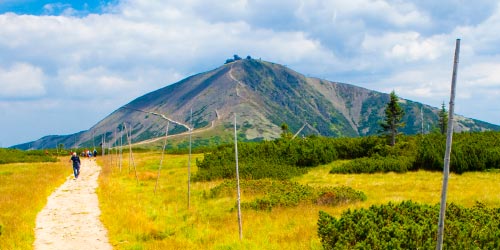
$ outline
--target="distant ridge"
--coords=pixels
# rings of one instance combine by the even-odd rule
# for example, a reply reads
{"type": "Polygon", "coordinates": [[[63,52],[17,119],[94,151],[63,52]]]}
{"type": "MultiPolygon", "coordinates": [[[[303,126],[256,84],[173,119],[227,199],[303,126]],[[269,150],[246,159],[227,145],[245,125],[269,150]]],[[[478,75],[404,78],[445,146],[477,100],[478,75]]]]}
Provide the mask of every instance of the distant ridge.
{"type": "MultiPolygon", "coordinates": [[[[278,138],[281,132],[281,124],[286,123],[294,133],[304,126],[301,135],[309,135],[313,134],[337,137],[352,137],[376,134],[380,127],[378,122],[383,119],[385,106],[389,99],[389,95],[348,84],[307,77],[280,64],[247,58],[230,61],[216,69],[191,76],[180,81],[144,95],[119,108],[88,130],[71,135],[47,136],[35,141],[14,146],[21,149],[36,148],[55,148],[59,143],[67,147],[90,147],[100,144],[103,136],[108,145],[114,145],[125,132],[124,125],[130,127],[132,141],[137,142],[149,140],[164,135],[167,121],[177,123],[170,126],[169,135],[178,134],[187,131],[187,127],[192,126],[196,130],[203,128],[198,134],[201,139],[204,131],[207,138],[216,134],[229,134],[234,114],[237,114],[242,138],[248,140],[257,140],[278,138]],[[192,109],[193,120],[190,126],[190,113],[192,109]]],[[[400,103],[406,114],[404,118],[406,125],[401,132],[408,134],[420,134],[422,126],[421,109],[424,117],[425,129],[437,127],[439,109],[410,100],[400,99],[400,103]]],[[[457,115],[455,123],[455,131],[471,131],[500,130],[500,126],[457,115]]]]}

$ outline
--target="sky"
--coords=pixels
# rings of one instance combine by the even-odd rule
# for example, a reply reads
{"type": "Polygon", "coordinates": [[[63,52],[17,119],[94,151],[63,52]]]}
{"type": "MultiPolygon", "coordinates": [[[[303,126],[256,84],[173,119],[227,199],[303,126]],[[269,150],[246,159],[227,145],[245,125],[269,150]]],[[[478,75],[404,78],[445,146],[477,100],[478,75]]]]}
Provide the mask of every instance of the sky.
{"type": "Polygon", "coordinates": [[[461,46],[454,113],[500,125],[500,3],[495,0],[422,0],[418,1],[392,0],[230,0],[211,1],[199,0],[131,0],[95,1],[0,0],[0,148],[38,139],[46,135],[64,135],[86,130],[123,105],[142,95],[173,83],[194,74],[211,70],[218,67],[235,54],[244,57],[248,55],[284,65],[305,75],[351,84],[386,93],[394,90],[398,96],[437,107],[449,103],[455,41],[461,38],[461,46]]]}

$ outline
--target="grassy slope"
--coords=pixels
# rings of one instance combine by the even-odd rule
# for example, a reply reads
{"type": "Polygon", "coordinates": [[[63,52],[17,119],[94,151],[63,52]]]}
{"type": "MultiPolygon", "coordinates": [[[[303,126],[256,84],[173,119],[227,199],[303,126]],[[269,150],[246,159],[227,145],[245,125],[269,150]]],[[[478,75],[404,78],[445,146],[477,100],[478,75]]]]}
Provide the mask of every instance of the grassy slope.
{"type": "MultiPolygon", "coordinates": [[[[308,205],[291,208],[277,208],[269,212],[263,211],[243,210],[243,220],[244,240],[239,243],[236,211],[233,209],[236,201],[235,197],[229,198],[207,199],[203,198],[205,192],[221,182],[213,182],[191,183],[191,208],[187,210],[187,155],[167,155],[161,174],[159,189],[157,195],[153,194],[160,154],[156,153],[134,154],[140,182],[136,184],[133,168],[128,174],[128,162],[123,162],[121,174],[115,160],[111,169],[109,160],[103,162],[107,164],[100,179],[99,195],[102,209],[102,218],[109,231],[110,240],[116,249],[322,249],[316,233],[317,227],[318,211],[322,210],[335,215],[340,215],[343,210],[350,208],[367,207],[371,205],[410,199],[415,201],[435,204],[439,201],[441,185],[441,174],[421,171],[402,174],[345,175],[332,175],[327,173],[333,165],[321,166],[312,170],[309,174],[293,180],[304,184],[319,185],[347,185],[366,193],[369,199],[365,202],[336,208],[308,205]]],[[[500,173],[469,173],[462,175],[451,175],[450,182],[449,200],[469,207],[477,200],[494,207],[500,207],[500,188],[496,182],[500,173]]],[[[253,197],[242,193],[242,201],[250,201],[253,197]]],[[[203,157],[196,154],[192,159],[203,157]]],[[[123,160],[127,160],[129,156],[125,155],[123,160]]],[[[193,166],[192,171],[197,171],[193,166]]]]}
{"type": "Polygon", "coordinates": [[[45,206],[48,196],[59,186],[64,182],[66,177],[72,173],[70,165],[64,161],[60,161],[55,163],[20,163],[0,165],[0,249],[32,249],[32,245],[34,241],[34,232],[36,216],[39,211],[45,206]]]}

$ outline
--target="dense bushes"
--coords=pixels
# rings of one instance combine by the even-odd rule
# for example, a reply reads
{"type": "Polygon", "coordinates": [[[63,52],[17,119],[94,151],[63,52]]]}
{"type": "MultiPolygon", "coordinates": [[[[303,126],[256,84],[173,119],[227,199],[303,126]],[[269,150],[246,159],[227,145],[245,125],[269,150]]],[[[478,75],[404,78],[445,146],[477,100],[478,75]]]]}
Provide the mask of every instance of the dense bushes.
{"type": "Polygon", "coordinates": [[[376,156],[374,157],[365,157],[352,160],[337,167],[331,169],[330,173],[365,173],[388,172],[392,172],[403,173],[408,171],[412,169],[413,165],[413,158],[404,156],[390,156],[386,157],[376,156]]]}
{"type": "MultiPolygon", "coordinates": [[[[312,136],[307,138],[290,140],[280,139],[273,141],[238,143],[240,170],[242,178],[249,179],[271,178],[284,180],[305,173],[308,167],[312,167],[331,162],[338,159],[355,159],[331,170],[332,173],[367,173],[392,171],[397,172],[403,172],[422,169],[437,171],[442,171],[446,139],[444,135],[438,134],[427,134],[429,135],[399,136],[396,146],[387,146],[385,138],[373,136],[358,138],[329,138],[312,136]]],[[[458,133],[454,135],[450,165],[450,171],[458,173],[469,171],[482,171],[488,169],[500,169],[500,132],[477,132],[473,133],[458,133]]],[[[204,159],[198,163],[199,171],[194,177],[195,180],[209,180],[235,177],[234,145],[224,145],[216,148],[209,153],[206,153],[204,159]]]]}
{"type": "MultiPolygon", "coordinates": [[[[347,138],[331,138],[313,136],[305,138],[292,140],[280,139],[274,141],[252,142],[238,142],[240,175],[245,179],[252,179],[271,178],[284,180],[305,173],[308,167],[312,167],[331,162],[338,159],[352,159],[377,155],[385,156],[392,155],[405,155],[415,151],[412,137],[403,137],[395,148],[385,145],[385,139],[377,137],[347,138]]],[[[205,155],[202,161],[196,162],[199,169],[193,179],[198,181],[225,178],[235,178],[235,170],[234,145],[219,146],[205,155]]]]}
{"type": "MultiPolygon", "coordinates": [[[[275,181],[267,179],[253,180],[240,182],[241,193],[256,195],[260,197],[250,202],[241,203],[243,208],[250,208],[258,210],[270,210],[274,207],[291,207],[308,202],[321,205],[335,206],[341,204],[367,200],[365,194],[348,187],[328,187],[316,188],[309,186],[287,181],[275,181]]],[[[222,196],[235,195],[236,185],[235,181],[226,181],[216,187],[211,189],[208,197],[213,198],[222,196]]]]}
{"type": "Polygon", "coordinates": [[[14,163],[37,162],[54,162],[58,160],[47,152],[40,150],[36,150],[24,151],[16,149],[10,149],[0,148],[0,164],[14,163]]]}
{"type": "MultiPolygon", "coordinates": [[[[405,136],[406,140],[398,144],[394,147],[389,147],[382,145],[378,145],[373,147],[372,154],[367,157],[359,158],[332,169],[330,173],[367,173],[392,171],[397,172],[403,172],[422,169],[434,171],[442,171],[444,164],[444,158],[446,143],[446,136],[439,134],[430,134],[423,136],[405,136]]],[[[500,169],[500,132],[476,132],[474,133],[458,133],[453,136],[452,152],[450,160],[450,171],[457,173],[461,173],[469,171],[483,171],[489,169],[500,169]]]]}
{"type": "MultiPolygon", "coordinates": [[[[458,133],[453,136],[452,152],[450,160],[450,171],[460,173],[471,171],[482,171],[486,169],[500,169],[500,132],[490,132],[472,133],[458,133]]],[[[419,144],[417,153],[415,158],[414,169],[442,170],[444,163],[444,156],[446,139],[444,135],[436,134],[425,135],[419,144]]]]}
{"type": "MultiPolygon", "coordinates": [[[[372,206],[368,209],[350,210],[343,213],[339,220],[324,212],[320,212],[318,223],[318,234],[325,249],[431,249],[435,247],[439,212],[439,205],[433,206],[406,201],[399,204],[390,203],[386,205],[372,206]]],[[[490,209],[479,203],[474,208],[466,208],[452,204],[447,207],[444,242],[444,249],[500,249],[500,209],[490,209]]]]}
{"type": "MultiPolygon", "coordinates": [[[[313,138],[300,139],[291,141],[281,139],[273,141],[238,143],[240,175],[243,179],[259,179],[263,178],[286,179],[302,174],[306,172],[306,167],[311,167],[331,162],[337,159],[336,151],[329,138],[311,137],[313,138]]],[[[234,144],[216,147],[211,153],[206,153],[202,161],[197,162],[198,171],[193,180],[210,180],[222,178],[231,178],[235,177],[235,163],[234,144]]]]}

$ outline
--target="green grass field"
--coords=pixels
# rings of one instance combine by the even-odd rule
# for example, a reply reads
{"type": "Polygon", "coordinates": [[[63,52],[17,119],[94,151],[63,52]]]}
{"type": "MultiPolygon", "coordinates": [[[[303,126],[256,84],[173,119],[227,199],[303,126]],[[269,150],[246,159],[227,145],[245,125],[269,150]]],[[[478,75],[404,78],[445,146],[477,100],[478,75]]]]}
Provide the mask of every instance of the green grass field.
{"type": "MultiPolygon", "coordinates": [[[[108,230],[110,241],[116,249],[322,249],[317,233],[318,212],[322,210],[338,216],[345,210],[396,201],[409,200],[433,204],[440,202],[442,173],[421,171],[402,174],[389,173],[381,174],[334,175],[328,173],[336,162],[315,168],[305,175],[292,180],[300,183],[315,186],[340,186],[345,185],[364,192],[369,198],[364,202],[336,207],[330,207],[306,204],[291,208],[278,208],[268,211],[243,210],[243,241],[239,240],[238,234],[237,213],[235,209],[236,196],[211,199],[205,198],[210,189],[218,185],[221,181],[191,183],[190,209],[187,205],[187,155],[167,155],[161,173],[157,194],[153,194],[160,158],[160,153],[139,153],[134,155],[139,181],[137,185],[133,168],[128,163],[128,156],[124,154],[122,168],[120,172],[116,157],[112,162],[108,159],[100,159],[103,170],[100,179],[99,197],[102,211],[101,217],[108,230]]],[[[500,173],[485,172],[450,175],[448,201],[471,207],[477,200],[491,207],[500,207],[500,186],[497,182],[500,173]]],[[[242,192],[242,201],[249,201],[256,197],[242,192]]],[[[195,159],[203,156],[194,154],[192,162],[192,173],[196,172],[195,159]]]]}
{"type": "Polygon", "coordinates": [[[34,241],[34,232],[36,216],[39,211],[44,207],[47,201],[47,197],[59,186],[64,182],[66,177],[72,173],[71,166],[64,161],[60,161],[55,163],[23,163],[1,164],[0,167],[0,250],[21,249],[32,249],[32,245],[34,241]]]}

